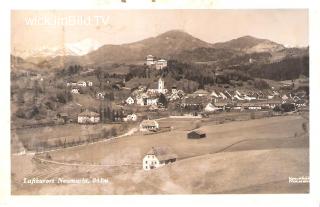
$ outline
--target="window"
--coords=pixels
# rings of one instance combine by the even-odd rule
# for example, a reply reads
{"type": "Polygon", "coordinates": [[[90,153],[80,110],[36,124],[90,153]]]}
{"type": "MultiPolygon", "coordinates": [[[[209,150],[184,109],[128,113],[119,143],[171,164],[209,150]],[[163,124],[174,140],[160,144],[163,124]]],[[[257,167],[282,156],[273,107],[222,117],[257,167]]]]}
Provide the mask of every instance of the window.
{"type": "Polygon", "coordinates": [[[149,161],[145,161],[145,164],[149,163],[147,162],[149,161]]]}

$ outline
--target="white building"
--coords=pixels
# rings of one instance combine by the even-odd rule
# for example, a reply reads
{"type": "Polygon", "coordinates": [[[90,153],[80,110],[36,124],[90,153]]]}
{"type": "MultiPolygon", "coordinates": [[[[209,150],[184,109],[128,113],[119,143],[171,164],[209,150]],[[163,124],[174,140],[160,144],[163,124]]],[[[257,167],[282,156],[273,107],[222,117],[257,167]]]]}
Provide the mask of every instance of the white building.
{"type": "Polygon", "coordinates": [[[133,113],[133,114],[126,115],[128,116],[124,118],[124,121],[137,121],[137,115],[133,113]]]}
{"type": "Polygon", "coordinates": [[[207,112],[213,112],[221,109],[219,108],[214,106],[212,103],[209,103],[205,106],[204,111],[207,112]]]}
{"type": "Polygon", "coordinates": [[[210,95],[211,96],[215,98],[219,98],[220,96],[213,90],[210,95]]]}
{"type": "Polygon", "coordinates": [[[146,171],[157,168],[176,161],[177,157],[178,156],[173,153],[172,153],[170,149],[165,147],[152,147],[152,149],[148,152],[147,152],[142,161],[143,162],[142,165],[144,170],[146,171]]]}
{"type": "Polygon", "coordinates": [[[156,61],[155,65],[157,70],[160,70],[166,67],[167,67],[167,61],[163,59],[159,59],[161,60],[156,61]]]}
{"type": "Polygon", "coordinates": [[[178,93],[177,87],[175,86],[173,86],[171,90],[171,93],[174,94],[178,93]]]}
{"type": "Polygon", "coordinates": [[[164,84],[164,80],[160,77],[158,81],[158,85],[157,88],[154,88],[148,89],[148,92],[153,93],[161,93],[165,94],[169,91],[165,88],[164,84]]]}
{"type": "Polygon", "coordinates": [[[149,96],[147,94],[143,93],[136,96],[136,104],[142,106],[146,105],[145,104],[145,101],[144,100],[149,96]]]}
{"type": "Polygon", "coordinates": [[[67,82],[67,86],[77,86],[77,83],[75,82],[67,82]]]}
{"type": "Polygon", "coordinates": [[[79,94],[79,89],[71,89],[70,93],[71,92],[73,94],[79,94]]]}
{"type": "Polygon", "coordinates": [[[130,105],[134,104],[134,100],[131,96],[126,99],[126,103],[130,105]]]}
{"type": "Polygon", "coordinates": [[[154,56],[150,55],[147,55],[146,59],[146,63],[149,67],[150,66],[155,64],[155,60],[154,56]]]}
{"type": "Polygon", "coordinates": [[[97,99],[104,100],[105,96],[105,93],[103,92],[98,92],[96,95],[96,97],[97,99]]]}
{"type": "Polygon", "coordinates": [[[159,125],[157,121],[153,120],[143,120],[140,124],[140,131],[155,131],[159,129],[159,125]]]}
{"type": "Polygon", "coordinates": [[[77,84],[78,86],[85,87],[87,86],[87,83],[84,81],[78,81],[77,84]]]}
{"type": "Polygon", "coordinates": [[[79,114],[78,115],[78,123],[83,124],[90,124],[99,123],[100,121],[100,115],[98,113],[87,110],[85,110],[85,111],[79,114]]]}
{"type": "Polygon", "coordinates": [[[158,104],[158,100],[160,100],[156,97],[149,97],[147,98],[146,99],[146,104],[147,106],[156,105],[158,104]]]}

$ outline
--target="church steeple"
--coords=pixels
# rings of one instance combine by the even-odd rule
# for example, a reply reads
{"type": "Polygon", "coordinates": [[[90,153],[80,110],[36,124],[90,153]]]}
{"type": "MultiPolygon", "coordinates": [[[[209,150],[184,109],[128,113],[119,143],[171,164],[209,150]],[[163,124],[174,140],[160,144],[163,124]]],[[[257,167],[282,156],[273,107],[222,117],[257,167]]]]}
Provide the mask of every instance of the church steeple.
{"type": "Polygon", "coordinates": [[[164,89],[164,82],[162,78],[160,77],[158,81],[158,88],[159,92],[162,92],[164,89]]]}

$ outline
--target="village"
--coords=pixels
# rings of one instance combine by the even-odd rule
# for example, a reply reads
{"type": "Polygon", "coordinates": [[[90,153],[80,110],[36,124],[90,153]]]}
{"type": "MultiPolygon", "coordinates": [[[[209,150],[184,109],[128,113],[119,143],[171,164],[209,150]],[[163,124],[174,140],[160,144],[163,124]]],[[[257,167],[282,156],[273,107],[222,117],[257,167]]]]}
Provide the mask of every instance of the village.
{"type": "MultiPolygon", "coordinates": [[[[296,91],[291,90],[293,83],[287,83],[283,84],[278,88],[273,87],[266,90],[235,88],[231,89],[225,88],[221,88],[209,90],[203,89],[199,89],[191,93],[187,93],[182,89],[173,84],[170,88],[166,87],[165,77],[160,76],[157,81],[147,85],[140,84],[134,88],[127,88],[125,82],[112,84],[112,89],[115,94],[125,92],[119,97],[113,94],[111,96],[101,89],[101,84],[93,79],[72,81],[65,82],[65,90],[71,94],[73,100],[79,100],[78,97],[84,96],[88,98],[91,96],[97,106],[94,106],[90,101],[87,108],[78,103],[74,109],[72,106],[62,108],[53,118],[55,125],[60,125],[77,124],[82,125],[117,124],[121,126],[129,122],[135,131],[148,135],[160,133],[172,130],[172,127],[165,127],[158,123],[158,119],[168,118],[197,120],[207,119],[224,116],[233,113],[235,118],[243,114],[249,114],[251,119],[255,119],[255,113],[263,113],[262,117],[268,116],[279,115],[283,113],[293,113],[307,109],[308,103],[307,95],[304,90],[296,91]],[[100,85],[100,87],[94,87],[100,85]]],[[[25,150],[34,150],[41,154],[51,150],[75,146],[110,138],[120,134],[114,127],[112,132],[95,137],[94,133],[86,136],[69,138],[59,137],[36,144],[30,145],[25,150]]],[[[153,146],[146,154],[142,161],[144,170],[149,170],[173,162],[177,159],[168,147],[153,146]]],[[[144,64],[148,69],[160,72],[166,69],[168,64],[166,59],[156,59],[153,55],[148,55],[145,60],[144,64]]],[[[201,138],[206,137],[206,132],[195,129],[188,132],[188,138],[201,138]]],[[[44,78],[40,75],[30,77],[34,80],[44,81],[44,78]]],[[[128,126],[120,132],[125,134],[125,130],[129,130],[128,126]]],[[[95,70],[89,69],[89,73],[95,70]]]]}
{"type": "MultiPolygon", "coordinates": [[[[52,34],[44,28],[46,41],[39,38],[29,39],[30,45],[18,44],[21,40],[15,36],[12,43],[10,83],[11,143],[11,186],[13,195],[58,195],[197,194],[273,193],[309,193],[309,183],[294,184],[288,183],[288,177],[309,176],[309,46],[305,44],[293,47],[287,45],[285,40],[279,39],[279,29],[273,31],[274,36],[258,35],[253,27],[236,34],[202,25],[197,20],[213,19],[214,14],[187,11],[180,13],[183,26],[170,25],[163,19],[172,18],[167,11],[160,11],[160,18],[153,18],[142,11],[136,21],[122,21],[130,14],[124,11],[119,13],[119,29],[111,27],[103,33],[103,28],[88,28],[85,38],[82,29],[75,27],[57,44],[54,40],[60,30],[53,29],[52,34]],[[46,180],[109,180],[105,183],[45,183],[46,180]],[[183,22],[189,22],[193,25],[199,25],[199,29],[186,27],[183,22]],[[150,22],[142,28],[135,25],[145,21],[150,22]],[[218,38],[218,33],[226,39],[218,38]],[[29,184],[34,181],[45,182],[29,184]]],[[[13,22],[22,21],[18,15],[13,17],[13,22]]],[[[23,31],[38,33],[31,27],[23,31]]],[[[15,24],[15,29],[20,29],[21,24],[15,24]]],[[[243,12],[243,18],[249,16],[243,12]]],[[[243,23],[248,26],[249,20],[243,23]]]]}

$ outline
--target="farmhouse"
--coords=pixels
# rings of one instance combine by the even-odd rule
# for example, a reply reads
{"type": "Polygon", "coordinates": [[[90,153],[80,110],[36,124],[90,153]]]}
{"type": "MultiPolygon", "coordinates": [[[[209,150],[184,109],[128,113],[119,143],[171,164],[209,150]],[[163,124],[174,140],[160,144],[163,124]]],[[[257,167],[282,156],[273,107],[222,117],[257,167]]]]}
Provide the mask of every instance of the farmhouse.
{"type": "Polygon", "coordinates": [[[195,130],[193,131],[192,131],[187,134],[187,138],[190,139],[194,139],[205,138],[206,136],[207,135],[203,132],[199,130],[195,130]]]}
{"type": "Polygon", "coordinates": [[[177,155],[172,152],[169,148],[165,147],[152,147],[152,149],[148,152],[146,154],[143,159],[143,169],[147,171],[153,169],[157,168],[176,161],[177,157],[177,155]]]}
{"type": "Polygon", "coordinates": [[[97,113],[87,110],[85,110],[85,111],[79,114],[78,115],[78,123],[83,124],[94,124],[99,122],[100,120],[100,115],[97,113]]]}
{"type": "Polygon", "coordinates": [[[131,96],[126,99],[126,103],[130,105],[134,104],[134,100],[131,96]]]}
{"type": "Polygon", "coordinates": [[[155,131],[159,129],[159,125],[157,121],[153,120],[143,120],[140,124],[140,131],[155,131]]]}

